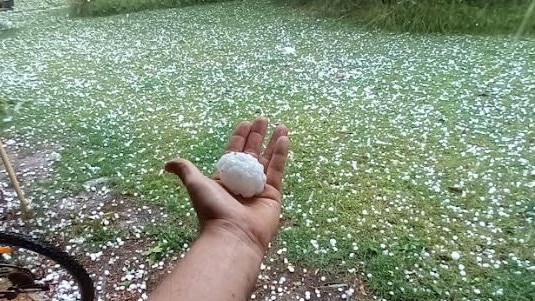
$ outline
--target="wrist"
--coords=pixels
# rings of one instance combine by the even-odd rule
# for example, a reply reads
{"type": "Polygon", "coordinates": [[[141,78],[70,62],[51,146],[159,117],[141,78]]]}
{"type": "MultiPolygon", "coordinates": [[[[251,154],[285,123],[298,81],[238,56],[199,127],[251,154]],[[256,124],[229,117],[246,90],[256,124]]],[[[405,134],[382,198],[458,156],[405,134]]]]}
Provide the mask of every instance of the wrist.
{"type": "Polygon", "coordinates": [[[217,237],[231,244],[235,244],[241,246],[253,256],[258,257],[262,259],[267,248],[250,232],[231,222],[223,220],[211,220],[202,226],[200,235],[201,237],[206,236],[217,237]]]}

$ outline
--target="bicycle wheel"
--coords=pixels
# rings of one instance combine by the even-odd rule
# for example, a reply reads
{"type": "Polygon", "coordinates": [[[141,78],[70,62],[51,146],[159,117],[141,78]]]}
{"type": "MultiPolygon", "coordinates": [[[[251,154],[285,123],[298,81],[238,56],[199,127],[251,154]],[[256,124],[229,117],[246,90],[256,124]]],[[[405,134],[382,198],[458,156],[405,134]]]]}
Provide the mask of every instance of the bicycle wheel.
{"type": "Polygon", "coordinates": [[[0,300],[39,301],[65,301],[70,300],[93,301],[95,293],[93,283],[86,270],[71,256],[54,246],[27,238],[19,234],[9,233],[0,233],[0,300]]]}

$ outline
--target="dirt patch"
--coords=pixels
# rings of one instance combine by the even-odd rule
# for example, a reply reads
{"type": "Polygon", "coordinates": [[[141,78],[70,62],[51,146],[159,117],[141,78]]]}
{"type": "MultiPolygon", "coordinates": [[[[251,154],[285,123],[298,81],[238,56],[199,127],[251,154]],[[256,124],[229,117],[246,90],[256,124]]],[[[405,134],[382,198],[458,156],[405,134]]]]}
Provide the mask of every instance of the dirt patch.
{"type": "MultiPolygon", "coordinates": [[[[26,186],[36,181],[48,178],[52,173],[52,164],[61,159],[61,155],[59,153],[62,147],[56,146],[48,149],[32,151],[22,147],[22,143],[18,143],[13,140],[7,140],[5,147],[14,169],[22,186],[26,186]]],[[[9,181],[4,165],[2,164],[0,171],[0,182],[4,183],[9,181]]]]}
{"type": "Polygon", "coordinates": [[[135,300],[147,298],[146,292],[147,282],[149,278],[149,272],[152,268],[147,262],[142,252],[151,246],[151,242],[145,239],[131,239],[124,241],[120,239],[114,242],[105,244],[100,252],[88,253],[83,263],[86,268],[94,280],[97,294],[97,300],[135,300]]]}
{"type": "MultiPolygon", "coordinates": [[[[164,277],[168,276],[176,267],[180,259],[176,256],[172,256],[162,261],[162,263],[157,263],[158,267],[153,268],[149,273],[147,285],[147,293],[154,291],[159,284],[163,281],[164,277]]],[[[179,256],[185,256],[185,253],[183,253],[179,256]]]]}
{"type": "MultiPolygon", "coordinates": [[[[62,157],[58,152],[62,147],[57,146],[44,150],[37,150],[33,151],[23,147],[25,143],[17,142],[11,139],[5,141],[5,147],[21,187],[23,191],[27,191],[31,185],[38,181],[46,179],[52,175],[52,165],[62,157]]],[[[0,168],[0,219],[8,215],[10,216],[17,215],[19,211],[19,201],[13,188],[9,177],[3,163],[0,168]]]]}
{"type": "MultiPolygon", "coordinates": [[[[0,189],[3,193],[3,198],[0,204],[0,231],[15,231],[50,241],[61,248],[76,256],[86,268],[94,280],[97,293],[97,300],[143,300],[148,298],[146,282],[152,274],[164,275],[169,267],[164,261],[151,265],[142,253],[151,247],[152,243],[145,232],[145,227],[154,222],[154,217],[166,217],[161,207],[140,204],[138,200],[125,196],[113,194],[106,186],[106,180],[89,181],[85,191],[79,194],[47,201],[46,205],[36,201],[32,205],[35,215],[31,221],[24,221],[21,217],[17,199],[4,168],[0,172],[0,189]]],[[[28,188],[35,182],[49,178],[53,175],[52,165],[62,157],[54,150],[38,150],[34,151],[20,147],[18,143],[10,143],[7,148],[21,185],[26,191],[27,198],[32,199],[32,190],[28,188]]]]}
{"type": "Polygon", "coordinates": [[[261,271],[255,291],[250,300],[279,300],[283,301],[308,300],[321,300],[325,301],[344,300],[370,300],[369,296],[363,284],[358,278],[355,273],[344,275],[334,275],[326,273],[319,269],[309,268],[297,265],[293,265],[285,256],[285,248],[278,249],[272,248],[266,256],[264,262],[261,266],[261,271]]]}

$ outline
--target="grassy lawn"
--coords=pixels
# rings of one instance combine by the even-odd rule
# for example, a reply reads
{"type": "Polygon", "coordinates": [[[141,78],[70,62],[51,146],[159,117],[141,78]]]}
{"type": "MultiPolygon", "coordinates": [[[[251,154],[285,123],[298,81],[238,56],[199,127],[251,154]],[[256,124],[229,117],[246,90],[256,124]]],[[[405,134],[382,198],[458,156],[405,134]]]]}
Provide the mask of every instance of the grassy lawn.
{"type": "Polygon", "coordinates": [[[263,114],[274,123],[284,123],[291,129],[291,158],[285,180],[283,228],[275,244],[286,247],[288,257],[293,262],[337,273],[355,274],[365,279],[375,297],[394,300],[535,300],[535,39],[517,41],[496,37],[391,34],[363,31],[332,20],[317,20],[288,9],[250,1],[233,2],[100,18],[69,19],[61,9],[0,15],[0,97],[15,106],[4,126],[4,135],[26,141],[30,147],[44,148],[55,142],[63,146],[61,161],[56,163],[56,178],[41,185],[40,193],[33,198],[38,203],[81,189],[84,181],[108,176],[116,192],[137,196],[142,201],[166,205],[169,216],[153,226],[155,240],[177,250],[194,235],[194,225],[174,231],[177,224],[193,225],[195,217],[185,192],[172,177],[161,173],[165,160],[181,156],[194,161],[209,175],[232,127],[239,121],[263,114]]]}

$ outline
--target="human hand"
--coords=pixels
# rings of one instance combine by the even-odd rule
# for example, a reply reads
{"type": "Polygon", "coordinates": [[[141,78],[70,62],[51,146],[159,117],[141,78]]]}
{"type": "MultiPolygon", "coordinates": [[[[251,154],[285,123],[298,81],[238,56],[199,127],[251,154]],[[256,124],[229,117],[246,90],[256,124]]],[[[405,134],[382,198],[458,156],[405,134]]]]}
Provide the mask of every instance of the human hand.
{"type": "Polygon", "coordinates": [[[288,129],[284,126],[278,126],[274,131],[266,148],[262,153],[262,145],[267,131],[268,121],[264,118],[259,118],[252,122],[242,122],[236,128],[226,148],[226,152],[245,152],[255,156],[264,167],[264,171],[266,175],[266,184],[263,192],[250,198],[244,198],[228,191],[217,177],[209,178],[203,175],[189,160],[181,159],[167,162],[164,169],[178,176],[186,187],[199,220],[201,234],[205,232],[227,233],[237,237],[263,253],[271,240],[277,232],[281,207],[281,189],[284,167],[288,154],[289,141],[288,136],[288,129]]]}

